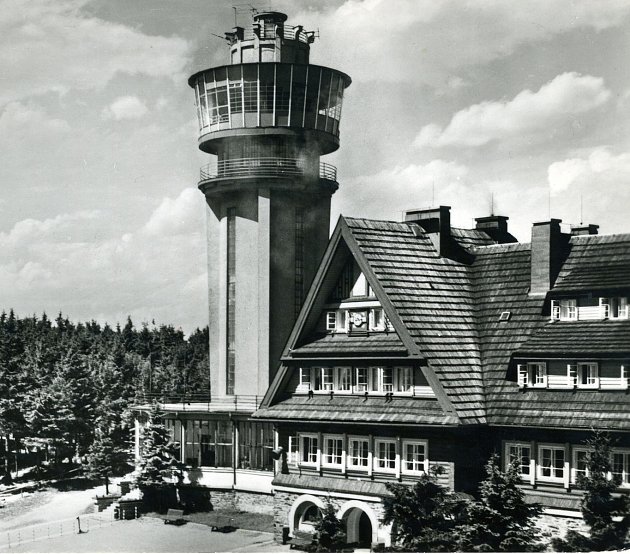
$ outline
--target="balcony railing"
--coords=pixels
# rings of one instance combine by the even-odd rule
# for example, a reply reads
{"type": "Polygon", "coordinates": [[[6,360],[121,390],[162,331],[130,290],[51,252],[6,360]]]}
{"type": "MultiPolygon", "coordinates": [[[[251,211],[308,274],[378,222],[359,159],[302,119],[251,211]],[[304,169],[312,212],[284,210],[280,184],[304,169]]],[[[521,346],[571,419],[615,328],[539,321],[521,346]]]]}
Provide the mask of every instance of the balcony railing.
{"type": "MultiPolygon", "coordinates": [[[[302,159],[296,158],[263,157],[259,158],[245,158],[215,161],[208,163],[200,169],[200,181],[222,178],[239,177],[288,177],[295,176],[302,177],[314,173],[314,169],[302,159]]],[[[320,161],[318,175],[320,179],[324,179],[337,182],[337,170],[335,166],[320,161]]]]}
{"type": "Polygon", "coordinates": [[[262,401],[263,397],[255,395],[237,395],[226,397],[216,397],[212,398],[209,391],[204,393],[138,393],[135,400],[136,404],[152,404],[154,401],[161,405],[169,405],[179,404],[178,411],[196,410],[203,408],[208,411],[218,412],[223,411],[253,411],[257,409],[262,401]]]}

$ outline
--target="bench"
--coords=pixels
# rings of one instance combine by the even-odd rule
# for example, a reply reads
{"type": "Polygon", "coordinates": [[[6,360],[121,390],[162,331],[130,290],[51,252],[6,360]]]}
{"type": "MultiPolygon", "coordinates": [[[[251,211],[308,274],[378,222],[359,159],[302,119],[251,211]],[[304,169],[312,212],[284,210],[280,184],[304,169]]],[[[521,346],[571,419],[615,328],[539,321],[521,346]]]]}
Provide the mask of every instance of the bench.
{"type": "Polygon", "coordinates": [[[178,526],[186,524],[188,522],[183,517],[183,510],[177,509],[168,509],[166,517],[164,521],[165,524],[172,524],[178,526]]]}
{"type": "Polygon", "coordinates": [[[289,539],[290,549],[298,548],[298,549],[312,545],[314,541],[314,535],[310,532],[295,530],[291,538],[289,539]]]}

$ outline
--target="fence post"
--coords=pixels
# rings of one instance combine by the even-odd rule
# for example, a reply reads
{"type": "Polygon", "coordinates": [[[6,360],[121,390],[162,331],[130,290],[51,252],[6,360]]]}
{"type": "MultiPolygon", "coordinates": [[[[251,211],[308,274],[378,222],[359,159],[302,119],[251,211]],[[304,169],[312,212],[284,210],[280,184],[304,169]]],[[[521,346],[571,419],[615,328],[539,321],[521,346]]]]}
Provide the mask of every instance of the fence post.
{"type": "Polygon", "coordinates": [[[134,506],[134,517],[135,515],[134,519],[138,519],[138,506],[134,506]]]}

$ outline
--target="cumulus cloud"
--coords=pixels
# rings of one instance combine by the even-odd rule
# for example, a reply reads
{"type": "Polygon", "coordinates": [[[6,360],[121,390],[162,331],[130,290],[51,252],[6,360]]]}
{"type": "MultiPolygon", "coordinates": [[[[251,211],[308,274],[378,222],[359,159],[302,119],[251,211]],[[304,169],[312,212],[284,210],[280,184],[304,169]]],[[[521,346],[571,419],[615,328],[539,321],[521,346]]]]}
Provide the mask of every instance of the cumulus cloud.
{"type": "Polygon", "coordinates": [[[148,108],[142,100],[136,96],[128,96],[130,95],[120,97],[113,101],[109,106],[104,109],[103,114],[104,118],[117,120],[117,121],[125,119],[137,119],[142,117],[148,113],[148,108]]]}
{"type": "Polygon", "coordinates": [[[203,212],[203,199],[197,191],[196,202],[192,202],[190,191],[185,190],[176,199],[165,198],[145,223],[131,232],[102,236],[102,224],[109,214],[98,211],[83,211],[55,216],[44,220],[28,219],[20,221],[9,230],[0,234],[0,290],[12,290],[12,304],[1,309],[15,308],[18,313],[55,313],[61,309],[74,319],[90,319],[100,314],[101,321],[121,322],[128,313],[136,322],[152,320],[180,325],[187,331],[206,324],[207,314],[204,297],[206,276],[203,263],[198,263],[205,255],[203,212]]]}
{"type": "Polygon", "coordinates": [[[151,36],[129,27],[87,15],[82,10],[89,0],[0,0],[0,45],[3,55],[0,60],[0,73],[3,77],[3,85],[0,91],[0,104],[51,91],[63,93],[71,89],[87,90],[103,88],[117,73],[154,77],[167,77],[180,80],[190,52],[190,46],[186,40],[176,37],[151,36]]]}
{"type": "Polygon", "coordinates": [[[568,72],[557,76],[535,92],[524,90],[510,101],[488,101],[473,105],[456,113],[445,128],[435,124],[430,124],[423,127],[414,140],[414,145],[418,147],[467,146],[480,146],[496,140],[540,134],[544,135],[551,127],[568,118],[591,110],[605,103],[611,95],[602,78],[579,74],[574,72],[568,72]]]}
{"type": "Polygon", "coordinates": [[[625,0],[611,0],[599,2],[576,2],[572,0],[530,0],[526,2],[506,2],[502,0],[480,0],[473,2],[450,0],[348,0],[340,6],[321,13],[306,11],[296,16],[295,20],[305,23],[312,28],[322,28],[322,41],[313,52],[316,63],[332,59],[338,60],[337,66],[349,72],[355,80],[366,81],[382,80],[395,81],[407,81],[442,86],[449,76],[460,68],[484,63],[509,56],[521,45],[551,39],[559,34],[582,29],[593,29],[597,31],[621,25],[630,13],[630,4],[625,0]]]}
{"type": "Polygon", "coordinates": [[[580,187],[596,188],[602,193],[606,189],[619,192],[628,188],[630,184],[630,154],[626,153],[615,155],[605,147],[598,147],[592,151],[588,157],[582,158],[572,158],[552,163],[548,169],[548,182],[551,192],[556,195],[569,190],[580,190],[580,187]]]}

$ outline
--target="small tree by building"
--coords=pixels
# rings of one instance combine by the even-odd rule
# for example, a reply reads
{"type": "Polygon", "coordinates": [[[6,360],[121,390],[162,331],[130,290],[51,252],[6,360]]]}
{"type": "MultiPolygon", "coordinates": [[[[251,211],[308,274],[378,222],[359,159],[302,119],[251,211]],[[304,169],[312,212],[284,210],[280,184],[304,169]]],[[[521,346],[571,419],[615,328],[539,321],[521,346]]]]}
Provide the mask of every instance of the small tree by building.
{"type": "Polygon", "coordinates": [[[458,545],[454,531],[458,526],[466,503],[464,499],[438,484],[436,479],[441,472],[441,467],[435,466],[429,473],[424,475],[412,486],[398,483],[387,483],[386,487],[392,496],[384,498],[384,510],[383,523],[392,524],[392,540],[406,551],[457,551],[458,545]]]}
{"type": "Polygon", "coordinates": [[[110,434],[103,433],[99,433],[95,438],[88,453],[88,474],[92,477],[103,480],[106,488],[106,494],[109,494],[109,480],[110,476],[122,473],[130,467],[129,461],[129,452],[118,445],[113,439],[110,434]]]}
{"type": "Polygon", "coordinates": [[[521,479],[516,459],[509,465],[506,471],[502,471],[498,454],[493,454],[485,465],[486,477],[480,486],[480,500],[469,503],[466,510],[466,521],[458,530],[460,549],[464,551],[527,552],[543,550],[544,546],[540,541],[540,536],[534,520],[542,512],[538,504],[527,504],[524,492],[519,486],[521,479]]]}
{"type": "Polygon", "coordinates": [[[182,466],[176,457],[178,445],[171,440],[169,432],[163,424],[158,404],[154,403],[142,436],[142,440],[138,473],[135,483],[144,495],[144,503],[162,512],[170,503],[170,497],[175,497],[174,484],[168,482],[175,472],[181,471],[182,466]]]}
{"type": "Polygon", "coordinates": [[[568,531],[565,539],[556,539],[551,542],[555,549],[561,551],[587,551],[620,550],[627,546],[627,539],[630,526],[630,499],[626,494],[618,495],[613,494],[619,485],[619,480],[615,476],[612,463],[611,440],[608,434],[596,431],[592,438],[586,441],[589,448],[587,456],[586,471],[578,476],[577,485],[585,491],[581,503],[581,509],[584,520],[590,529],[589,537],[573,530],[568,531]]]}
{"type": "Polygon", "coordinates": [[[337,518],[335,509],[332,503],[328,500],[317,521],[315,526],[317,547],[317,551],[322,552],[338,552],[345,548],[346,540],[346,536],[343,522],[337,518]]]}

